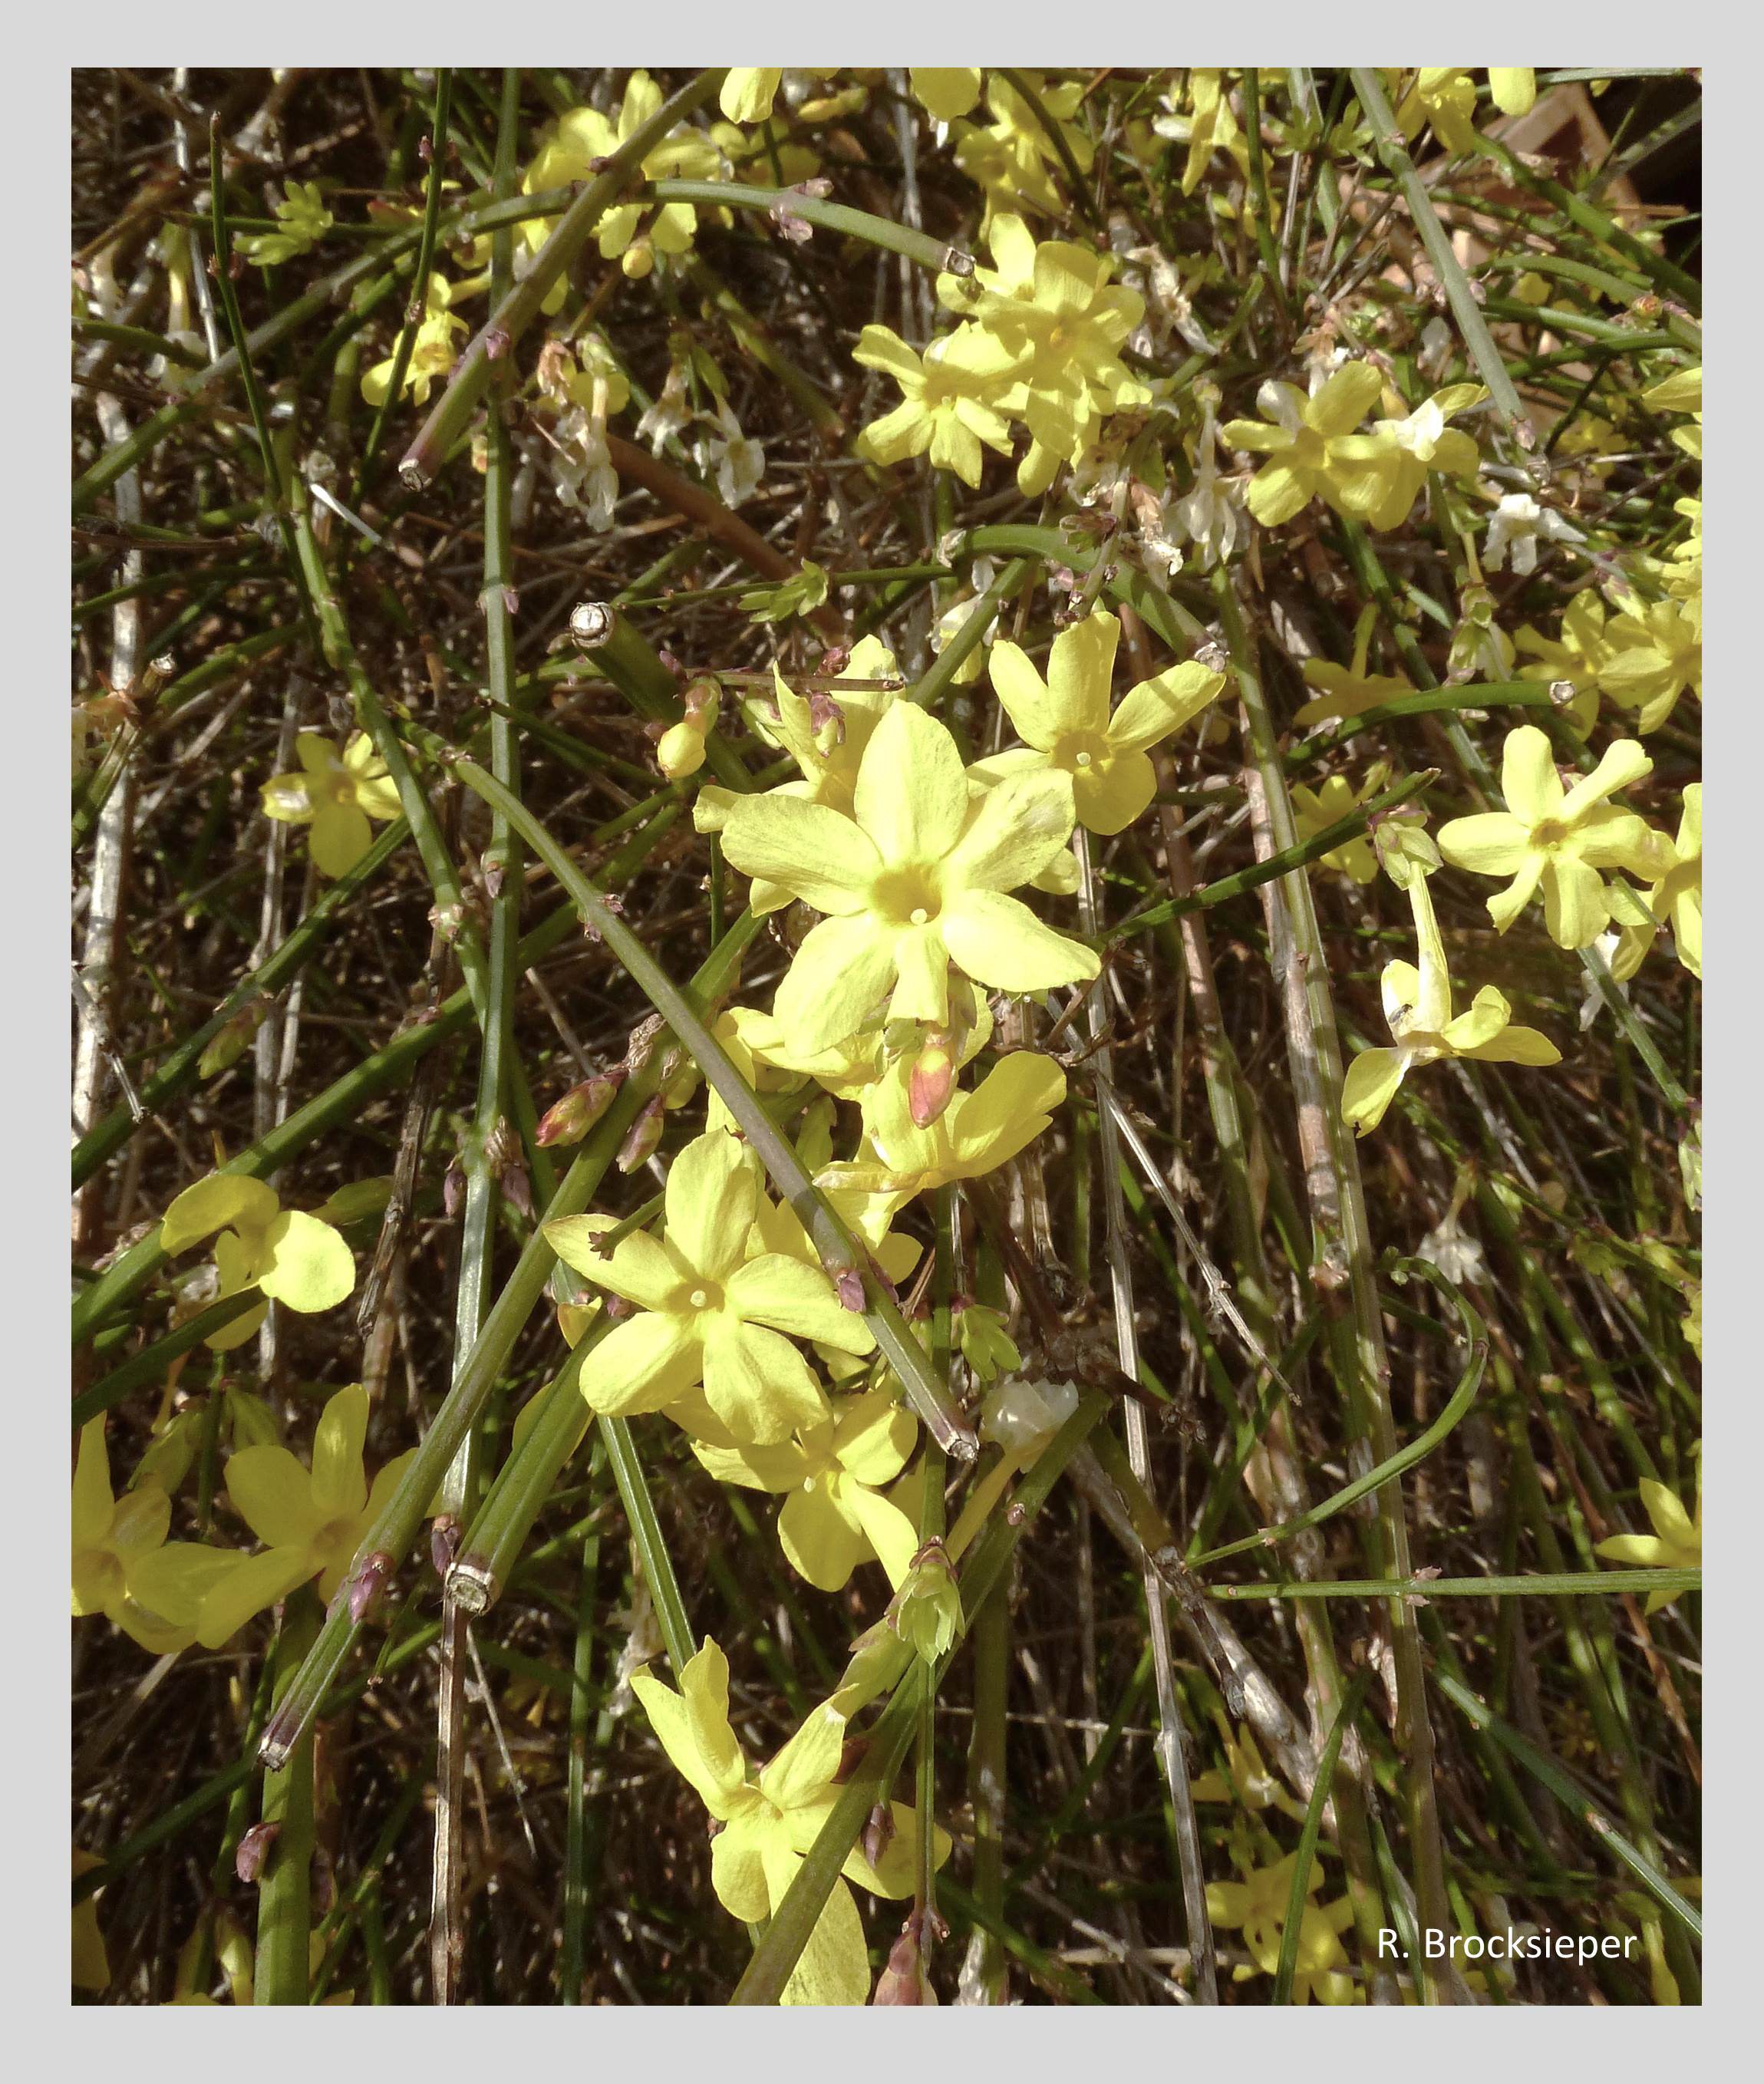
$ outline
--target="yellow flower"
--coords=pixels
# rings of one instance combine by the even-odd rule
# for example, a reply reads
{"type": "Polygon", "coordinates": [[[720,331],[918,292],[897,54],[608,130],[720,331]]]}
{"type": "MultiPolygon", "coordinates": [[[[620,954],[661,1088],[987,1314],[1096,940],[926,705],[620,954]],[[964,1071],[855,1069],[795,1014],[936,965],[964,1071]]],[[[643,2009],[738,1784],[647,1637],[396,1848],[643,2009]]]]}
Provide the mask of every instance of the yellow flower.
{"type": "MultiPolygon", "coordinates": [[[[994,120],[990,126],[965,125],[958,138],[955,156],[962,170],[985,191],[986,208],[982,223],[982,236],[991,227],[996,213],[1020,210],[1025,205],[1049,217],[1062,217],[1067,206],[1054,174],[1060,163],[1058,151],[1038,116],[1007,81],[994,72],[987,83],[986,101],[994,120]]],[[[1072,121],[1083,98],[1084,87],[1080,80],[1051,86],[1033,71],[1023,75],[1056,125],[1081,174],[1089,172],[1095,149],[1083,129],[1072,121]]]]}
{"type": "Polygon", "coordinates": [[[1552,642],[1529,626],[1520,626],[1516,635],[1516,650],[1537,663],[1520,667],[1522,678],[1571,683],[1575,698],[1562,714],[1583,736],[1590,729],[1597,715],[1600,675],[1614,654],[1606,632],[1605,604],[1590,587],[1573,596],[1564,611],[1558,638],[1552,642]]]}
{"type": "MultiPolygon", "coordinates": [[[[632,73],[616,123],[591,107],[569,109],[559,118],[553,137],[536,156],[523,181],[523,193],[534,193],[590,180],[594,162],[610,156],[659,112],[664,101],[661,91],[646,70],[632,73]]],[[[644,235],[638,235],[645,205],[617,204],[601,216],[596,235],[602,257],[619,258],[625,274],[636,278],[650,273],[656,253],[677,256],[690,249],[696,231],[697,211],[690,204],[671,203],[659,207],[644,235]]],[[[681,125],[655,145],[640,163],[643,179],[716,180],[722,173],[721,158],[713,141],[698,131],[681,125]]],[[[520,227],[530,248],[536,252],[549,235],[549,223],[534,218],[520,227]]],[[[560,279],[541,306],[549,313],[561,308],[568,285],[560,279]]]]}
{"type": "Polygon", "coordinates": [[[1066,241],[1037,242],[1020,216],[995,216],[989,234],[994,269],[977,270],[971,285],[946,277],[940,281],[939,294],[955,308],[969,310],[975,323],[1000,350],[1008,370],[989,401],[1024,422],[1033,443],[1019,470],[1019,489],[1031,495],[1047,487],[1058,460],[1075,464],[1096,434],[1100,419],[1126,405],[1147,403],[1151,393],[1122,362],[1119,349],[1144,316],[1144,300],[1135,290],[1111,284],[1113,258],[1066,241]]]}
{"type": "MultiPolygon", "coordinates": [[[[733,1916],[752,1923],[776,1913],[839,1794],[836,1781],[846,1739],[846,1719],[828,1703],[813,1711],[797,1734],[755,1777],[730,1726],[727,1659],[714,1639],[708,1638],[681,1672],[678,1692],[642,1670],[630,1681],[666,1753],[722,1828],[711,1841],[712,1883],[719,1899],[733,1916]]],[[[861,1921],[845,1879],[837,1879],[782,1996],[784,2004],[863,2005],[870,1994],[870,1974],[861,1921]]],[[[912,1807],[893,1802],[893,1832],[876,1866],[855,1848],[843,1863],[842,1875],[875,1894],[898,1898],[912,1893],[918,1818],[912,1807]]],[[[934,1828],[935,1864],[941,1866],[951,1846],[947,1834],[934,1828]]]]}
{"type": "Polygon", "coordinates": [[[217,1649],[248,1620],[312,1578],[317,1578],[320,1597],[328,1602],[339,1589],[369,1528],[384,1510],[416,1451],[412,1450],[384,1464],[369,1488],[363,1456],[370,1408],[367,1388],[358,1383],[339,1390],[329,1400],[315,1431],[311,1472],[287,1448],[275,1445],[252,1446],[234,1452],[226,1465],[226,1489],[234,1509],[267,1547],[251,1557],[195,1544],[169,1544],[141,1569],[142,1591],[193,1633],[205,1648],[217,1649]]]}
{"type": "MultiPolygon", "coordinates": [[[[419,323],[401,386],[401,393],[410,393],[419,405],[426,401],[434,379],[447,375],[455,359],[454,336],[466,330],[465,322],[451,313],[452,290],[444,277],[438,273],[430,274],[426,294],[424,316],[419,323]]],[[[386,401],[396,358],[396,351],[362,375],[360,388],[365,401],[377,408],[386,401]]]]}
{"type": "Polygon", "coordinates": [[[880,1559],[892,1584],[898,1586],[919,1544],[916,1524],[880,1492],[901,1473],[914,1446],[917,1428],[912,1413],[898,1404],[893,1384],[884,1383],[859,1396],[837,1399],[820,1423],[804,1430],[800,1439],[764,1447],[737,1446],[703,1415],[685,1413],[677,1405],[671,1414],[687,1428],[698,1461],[719,1481],[765,1491],[788,1493],[778,1517],[778,1535],[787,1558],[801,1576],[824,1591],[836,1591],[846,1586],[859,1562],[880,1559]]]}
{"type": "MultiPolygon", "coordinates": [[[[218,1298],[224,1298],[252,1286],[303,1315],[333,1308],[348,1296],[354,1286],[355,1265],[349,1245],[336,1229],[312,1214],[282,1209],[277,1192],[264,1182],[236,1173],[218,1172],[181,1192],[169,1207],[160,1226],[159,1247],[169,1258],[215,1232],[214,1264],[218,1277],[218,1298]]],[[[266,1303],[228,1323],[206,1341],[212,1350],[227,1350],[244,1342],[263,1321],[266,1303]]]]}
{"type": "Polygon", "coordinates": [[[1613,653],[1600,671],[1599,686],[1620,706],[1638,711],[1635,728],[1643,734],[1655,730],[1671,716],[1681,693],[1688,688],[1701,699],[1701,627],[1700,589],[1695,603],[1670,599],[1630,606],[1608,624],[1606,633],[1613,653]]]}
{"type": "MultiPolygon", "coordinates": [[[[1317,791],[1303,785],[1295,785],[1291,791],[1298,837],[1306,841],[1338,822],[1376,794],[1389,777],[1384,766],[1374,766],[1357,790],[1343,775],[1329,776],[1317,791]]],[[[1363,832],[1319,858],[1321,862],[1363,886],[1374,881],[1378,873],[1378,859],[1370,834],[1363,832]]]]}
{"type": "Polygon", "coordinates": [[[879,722],[860,761],[850,818],[824,805],[774,794],[744,799],[731,809],[723,838],[726,858],[743,872],[769,879],[829,916],[805,938],[773,1007],[791,1049],[814,1051],[853,1034],[880,998],[891,992],[889,1018],[948,1024],[950,965],[982,985],[1018,993],[1094,978],[1100,965],[1094,953],[1055,933],[1006,892],[1038,875],[1065,846],[1075,818],[1071,781],[1055,769],[1007,778],[975,803],[953,739],[944,726],[910,702],[897,702],[879,722]]]}
{"type": "Polygon", "coordinates": [[[1431,122],[1437,141],[1448,153],[1454,155],[1478,150],[1481,142],[1472,122],[1476,104],[1475,89],[1467,71],[1460,68],[1419,68],[1416,80],[1396,110],[1396,120],[1406,139],[1413,140],[1426,124],[1431,122]]]}
{"type": "MultiPolygon", "coordinates": [[[[859,765],[876,726],[898,697],[901,686],[842,688],[825,697],[804,697],[790,688],[774,660],[773,671],[776,717],[769,717],[757,704],[749,705],[748,719],[761,738],[787,750],[800,770],[801,781],[785,783],[772,793],[823,804],[848,816],[852,811],[859,765]]],[[[895,655],[872,635],[854,646],[840,679],[853,681],[901,681],[895,655]]],[[[738,794],[723,787],[701,787],[694,807],[694,822],[699,831],[722,831],[738,794]]],[[[791,901],[789,893],[761,879],[754,883],[749,900],[755,913],[772,912],[791,901]]]]}
{"type": "Polygon", "coordinates": [[[1378,371],[1366,362],[1350,362],[1335,372],[1312,398],[1287,383],[1270,379],[1262,385],[1256,399],[1261,421],[1233,420],[1221,430],[1223,440],[1236,448],[1270,454],[1270,459],[1252,479],[1247,497],[1251,512],[1264,527],[1274,527],[1294,517],[1314,496],[1339,506],[1337,468],[1330,455],[1334,442],[1352,433],[1381,393],[1382,380],[1378,371]]]}
{"type": "Polygon", "coordinates": [[[261,786],[265,815],[279,822],[311,825],[309,850],[321,874],[332,878],[343,875],[368,851],[372,838],[370,820],[390,820],[401,814],[397,790],[366,732],[353,733],[340,755],[331,742],[316,733],[302,732],[295,742],[302,773],[274,777],[261,786]]]}
{"type": "Polygon", "coordinates": [[[1660,861],[1661,839],[1636,815],[1605,800],[1652,772],[1652,762],[1635,740],[1619,740],[1609,748],[1595,770],[1566,791],[1554,766],[1546,734],[1533,726],[1522,726],[1508,733],[1503,752],[1503,788],[1508,809],[1452,820],[1437,835],[1442,856],[1451,865],[1483,875],[1513,877],[1508,888],[1488,900],[1488,913],[1498,931],[1504,932],[1541,885],[1548,932],[1558,946],[1574,950],[1589,945],[1606,926],[1610,912],[1600,870],[1620,866],[1650,879],[1660,861]]]}
{"type": "Polygon", "coordinates": [[[598,1344],[583,1375],[583,1395],[596,1412],[620,1414],[663,1409],[701,1384],[718,1419],[740,1445],[772,1446],[825,1420],[825,1396],[791,1338],[820,1341],[846,1353],[867,1354],[874,1343],[861,1315],[844,1308],[821,1268],[765,1246],[753,1235],[761,1196],[758,1164],[749,1148],[719,1128],[689,1143],[672,1163],[664,1193],[664,1235],[637,1231],[602,1255],[595,1241],[613,1223],[604,1216],[566,1217],[545,1225],[545,1237],[565,1263],[591,1281],[638,1307],[598,1344]]]}
{"type": "Polygon", "coordinates": [[[1701,866],[1703,849],[1701,783],[1687,784],[1683,791],[1681,820],[1675,840],[1669,844],[1673,861],[1662,878],[1648,892],[1648,906],[1656,919],[1671,925],[1677,959],[1696,978],[1702,979],[1702,922],[1701,866]]]}
{"type": "MultiPolygon", "coordinates": [[[[1639,1496],[1654,1531],[1651,1535],[1622,1535],[1608,1538],[1597,1544],[1596,1554],[1612,1562],[1647,1568],[1699,1568],[1701,1561],[1701,1490],[1700,1461],[1694,1519],[1687,1514],[1679,1497],[1658,1481],[1642,1480],[1639,1485],[1639,1496]]],[[[1678,1595],[1658,1591],[1649,1595],[1646,1609],[1648,1616],[1674,1603],[1678,1595]]]]}
{"type": "Polygon", "coordinates": [[[914,96],[938,121],[950,122],[968,114],[980,100],[982,76],[981,68],[914,68],[910,70],[910,87],[914,96]]]}
{"type": "Polygon", "coordinates": [[[937,1186],[989,1174],[1015,1156],[1044,1130],[1066,1095],[1064,1072],[1052,1058],[1024,1050],[1007,1055],[972,1091],[956,1092],[938,1117],[922,1128],[913,1120],[909,1083],[899,1077],[885,1078],[866,1092],[863,1104],[865,1139],[857,1161],[824,1167],[816,1183],[829,1188],[880,1196],[894,1206],[937,1186]]]}
{"type": "Polygon", "coordinates": [[[1677,446],[1694,460],[1701,462],[1703,453],[1702,430],[1703,426],[1702,368],[1701,365],[1680,371],[1643,392],[1642,402],[1656,412],[1684,412],[1694,415],[1694,426],[1673,429],[1672,438],[1677,446]]]}
{"type": "Polygon", "coordinates": [[[718,97],[723,115],[732,122],[750,124],[762,122],[770,117],[782,74],[782,69],[731,68],[727,73],[718,97]]]}
{"type": "Polygon", "coordinates": [[[978,487],[982,468],[982,443],[1007,456],[1011,453],[1008,423],[987,397],[1010,362],[997,344],[977,328],[965,327],[930,343],[921,357],[886,326],[867,324],[853,356],[860,365],[887,370],[904,394],[897,409],[864,428],[857,444],[859,453],[876,463],[893,464],[929,451],[932,466],[951,470],[970,487],[978,487]]]}
{"type": "Polygon", "coordinates": [[[978,763],[972,771],[990,779],[1057,769],[1071,775],[1077,821],[1099,835],[1117,834],[1141,815],[1156,793],[1156,775],[1146,749],[1172,735],[1212,702],[1223,685],[1223,676],[1192,661],[1180,663],[1132,688],[1110,715],[1110,690],[1120,625],[1115,616],[1100,608],[1054,637],[1045,681],[1017,645],[1001,638],[991,648],[990,672],[994,688],[1026,745],[978,763]]]}
{"type": "Polygon", "coordinates": [[[71,1607],[75,1617],[100,1612],[155,1656],[182,1649],[193,1639],[189,1630],[173,1625],[142,1603],[134,1590],[134,1578],[144,1559],[162,1548],[169,1528],[171,1506],[166,1491],[156,1482],[145,1480],[117,1500],[111,1492],[105,1438],[105,1418],[101,1413],[82,1429],[71,1503],[72,1565],[71,1607]]]}
{"type": "MultiPolygon", "coordinates": [[[[1222,150],[1232,156],[1241,176],[1248,178],[1248,148],[1224,87],[1223,71],[1215,69],[1196,69],[1190,74],[1189,91],[1192,112],[1185,132],[1189,147],[1182,180],[1182,193],[1189,196],[1199,184],[1215,153],[1222,150]]],[[[1163,123],[1156,122],[1153,129],[1162,130],[1163,123]]]]}
{"type": "MultiPolygon", "coordinates": [[[[1249,1872],[1242,1881],[1208,1884],[1206,1892],[1208,1914],[1216,1927],[1240,1928],[1254,1964],[1240,1964],[1233,1971],[1233,1980],[1247,1980],[1257,1973],[1272,1976],[1278,1969],[1297,1857],[1295,1853],[1249,1872]]],[[[1352,1921],[1351,1902],[1345,1897],[1326,1907],[1307,1901],[1303,1914],[1293,1996],[1295,2003],[1352,2004],[1360,2000],[1339,1936],[1352,1921]]],[[[1321,1862],[1313,1859],[1306,1888],[1306,1897],[1314,1896],[1324,1880],[1321,1862]]]]}
{"type": "Polygon", "coordinates": [[[1253,1732],[1247,1726],[1237,1734],[1216,1710],[1214,1717],[1220,1734],[1226,1763],[1225,1771],[1210,1770],[1196,1777],[1192,1785],[1194,1800],[1209,1803],[1229,1804],[1257,1811],[1273,1807],[1301,1821],[1305,1811],[1286,1790],[1277,1776],[1264,1764],[1253,1732]]]}
{"type": "Polygon", "coordinates": [[[1304,729],[1326,721],[1351,717],[1414,692],[1406,676],[1369,675],[1367,670],[1372,633],[1377,618],[1377,607],[1372,603],[1363,610],[1356,624],[1351,663],[1346,667],[1319,659],[1306,659],[1302,668],[1305,683],[1321,692],[1295,713],[1295,723],[1304,729]]]}
{"type": "Polygon", "coordinates": [[[1446,419],[1481,402],[1488,395],[1483,385],[1465,383],[1445,387],[1411,413],[1377,420],[1369,434],[1346,434],[1330,443],[1329,451],[1336,502],[1342,511],[1380,531],[1395,529],[1406,520],[1431,471],[1461,477],[1474,477],[1481,463],[1477,444],[1470,434],[1445,426],[1446,419]]]}
{"type": "Polygon", "coordinates": [[[1396,1047],[1363,1050],[1350,1066],[1343,1083],[1342,1118],[1363,1136],[1377,1126],[1410,1068],[1453,1056],[1543,1066],[1560,1061],[1560,1052],[1546,1036],[1529,1028],[1511,1025],[1510,1003],[1499,989],[1488,985],[1478,993],[1469,1010],[1454,1018],[1452,1010],[1451,982],[1427,877],[1416,872],[1409,878],[1408,886],[1418,942],[1419,968],[1399,960],[1386,965],[1380,984],[1386,1015],[1396,1047]]]}

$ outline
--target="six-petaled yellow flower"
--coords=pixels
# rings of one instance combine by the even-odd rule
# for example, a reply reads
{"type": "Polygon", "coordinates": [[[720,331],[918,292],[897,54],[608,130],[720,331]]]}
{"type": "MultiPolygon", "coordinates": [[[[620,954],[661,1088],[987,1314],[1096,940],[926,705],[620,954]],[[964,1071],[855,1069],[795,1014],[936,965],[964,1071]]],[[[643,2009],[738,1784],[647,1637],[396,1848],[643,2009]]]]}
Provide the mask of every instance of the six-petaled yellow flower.
{"type": "Polygon", "coordinates": [[[320,734],[303,732],[295,739],[301,773],[275,777],[261,786],[265,814],[277,821],[311,826],[308,845],[314,863],[326,877],[345,875],[368,850],[372,842],[371,820],[388,821],[401,814],[397,788],[366,732],[352,734],[341,752],[320,734]]]}

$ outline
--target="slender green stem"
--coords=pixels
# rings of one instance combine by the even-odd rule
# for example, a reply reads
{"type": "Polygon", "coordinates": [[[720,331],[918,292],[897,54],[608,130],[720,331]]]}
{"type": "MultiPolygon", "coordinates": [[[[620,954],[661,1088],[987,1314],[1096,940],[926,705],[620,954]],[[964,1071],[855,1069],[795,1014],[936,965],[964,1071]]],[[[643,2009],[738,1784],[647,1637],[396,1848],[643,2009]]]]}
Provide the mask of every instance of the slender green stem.
{"type": "Polygon", "coordinates": [[[630,927],[608,908],[600,893],[541,824],[475,762],[455,756],[449,763],[458,777],[507,815],[661,1015],[732,1114],[784,1198],[791,1205],[835,1281],[855,1275],[862,1286],[863,1319],[922,1417],[945,1451],[971,1461],[975,1451],[974,1436],[933,1374],[880,1273],[813,1183],[802,1162],[723,1048],[630,927]]]}
{"type": "Polygon", "coordinates": [[[447,168],[452,69],[441,66],[436,70],[435,113],[429,135],[430,150],[423,218],[409,302],[395,348],[386,393],[375,413],[357,472],[350,505],[358,509],[371,478],[388,421],[398,404],[417,336],[423,320],[447,168]]]}

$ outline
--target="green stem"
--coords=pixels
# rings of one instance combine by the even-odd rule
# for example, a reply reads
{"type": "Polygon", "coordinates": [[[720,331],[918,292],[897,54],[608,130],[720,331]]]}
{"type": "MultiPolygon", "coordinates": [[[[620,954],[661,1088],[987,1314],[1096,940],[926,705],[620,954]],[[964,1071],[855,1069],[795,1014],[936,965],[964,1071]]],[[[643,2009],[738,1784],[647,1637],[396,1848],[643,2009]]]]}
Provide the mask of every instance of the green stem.
{"type": "Polygon", "coordinates": [[[653,1005],[735,1117],[781,1193],[801,1219],[826,1269],[837,1281],[855,1274],[862,1286],[864,1319],[921,1417],[944,1450],[970,1461],[977,1451],[974,1436],[934,1375],[891,1294],[865,1252],[855,1243],[727,1054],[644,946],[543,826],[481,767],[455,753],[447,763],[459,778],[507,816],[653,1005]]]}

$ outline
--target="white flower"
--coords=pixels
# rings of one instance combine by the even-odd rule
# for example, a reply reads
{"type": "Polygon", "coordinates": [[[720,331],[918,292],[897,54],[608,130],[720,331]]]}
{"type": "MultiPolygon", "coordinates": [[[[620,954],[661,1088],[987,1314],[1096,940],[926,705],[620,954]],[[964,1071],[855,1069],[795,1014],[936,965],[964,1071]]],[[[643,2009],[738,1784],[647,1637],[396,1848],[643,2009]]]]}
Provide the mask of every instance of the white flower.
{"type": "Polygon", "coordinates": [[[745,436],[731,409],[725,403],[719,407],[719,421],[723,432],[699,442],[696,451],[701,471],[714,468],[719,492],[726,505],[736,508],[758,489],[765,473],[765,455],[761,444],[745,436]]]}
{"type": "Polygon", "coordinates": [[[1417,1256],[1434,1264],[1445,1277],[1457,1286],[1484,1280],[1484,1251],[1480,1243],[1461,1229],[1455,1203],[1441,1222],[1423,1239],[1417,1248],[1417,1256]]]}
{"type": "MultiPolygon", "coordinates": [[[[1206,570],[1229,557],[1238,540],[1241,510],[1236,498],[1219,483],[1216,462],[1216,425],[1211,406],[1206,412],[1197,460],[1195,488],[1171,508],[1171,520],[1177,532],[1185,535],[1201,553],[1202,569],[1206,570]]],[[[1291,405],[1289,396],[1270,397],[1270,405],[1278,410],[1291,405]]]]}
{"type": "Polygon", "coordinates": [[[610,529],[620,486],[617,475],[611,464],[604,423],[593,418],[584,408],[576,407],[561,416],[557,424],[558,455],[556,467],[558,497],[565,506],[580,508],[590,527],[598,533],[610,529]]]}
{"type": "Polygon", "coordinates": [[[1070,1383],[1028,1380],[1010,1375],[1002,1379],[986,1398],[982,1409],[982,1436],[1031,1462],[1044,1450],[1077,1407],[1079,1399],[1076,1386],[1070,1383]]]}
{"type": "Polygon", "coordinates": [[[1537,540],[1583,544],[1585,537],[1557,513],[1543,509],[1529,493],[1517,493],[1503,496],[1490,520],[1483,548],[1483,564],[1492,571],[1503,569],[1511,549],[1512,570],[1516,575],[1528,575],[1536,570],[1537,540]]]}
{"type": "Polygon", "coordinates": [[[638,440],[649,439],[652,455],[659,456],[668,439],[679,434],[693,417],[686,396],[687,368],[682,362],[671,364],[661,392],[641,416],[635,428],[638,440]]]}

